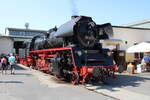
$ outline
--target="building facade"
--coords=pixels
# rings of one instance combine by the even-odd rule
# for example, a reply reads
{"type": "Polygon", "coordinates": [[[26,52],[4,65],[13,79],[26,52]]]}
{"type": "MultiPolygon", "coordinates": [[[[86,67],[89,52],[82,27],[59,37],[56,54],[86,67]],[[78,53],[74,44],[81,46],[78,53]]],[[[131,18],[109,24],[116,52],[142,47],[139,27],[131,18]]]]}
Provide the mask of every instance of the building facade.
{"type": "Polygon", "coordinates": [[[31,41],[32,38],[37,35],[47,34],[47,31],[41,30],[26,29],[12,28],[6,28],[5,33],[6,36],[8,36],[13,39],[13,43],[14,53],[18,54],[19,52],[19,48],[22,48],[23,43],[27,41],[29,41],[27,42],[31,41]]]}
{"type": "Polygon", "coordinates": [[[136,44],[137,43],[139,43],[147,41],[147,42],[150,41],[149,39],[150,35],[150,29],[146,28],[141,28],[127,27],[117,26],[113,26],[114,35],[113,38],[120,39],[122,40],[122,43],[120,45],[120,50],[125,50],[130,47],[136,44]]]}
{"type": "Polygon", "coordinates": [[[142,23],[142,21],[130,24],[129,24],[125,26],[113,26],[113,32],[114,34],[111,40],[108,40],[104,41],[104,44],[109,44],[105,46],[107,47],[108,45],[109,49],[110,49],[114,51],[114,57],[118,60],[116,60],[118,65],[123,65],[125,70],[126,68],[127,62],[134,61],[139,59],[143,57],[143,53],[126,53],[126,50],[130,47],[136,44],[143,42],[150,42],[150,38],[149,40],[150,34],[150,20],[146,20],[148,21],[143,21],[142,23]]]}
{"type": "MultiPolygon", "coordinates": [[[[149,38],[150,36],[150,29],[148,28],[139,28],[131,27],[117,26],[113,26],[114,35],[113,38],[117,39],[121,39],[122,41],[123,42],[118,45],[120,47],[118,47],[120,51],[124,52],[124,58],[125,62],[127,62],[134,61],[136,57],[136,54],[132,53],[126,53],[126,50],[130,47],[138,43],[145,42],[150,42],[149,38]]],[[[139,56],[140,57],[142,58],[143,57],[143,53],[142,56],[140,53],[139,56]]]]}
{"type": "Polygon", "coordinates": [[[1,34],[0,39],[0,54],[8,54],[13,52],[14,51],[13,47],[13,43],[14,43],[13,39],[8,36],[2,36],[1,34]]]}

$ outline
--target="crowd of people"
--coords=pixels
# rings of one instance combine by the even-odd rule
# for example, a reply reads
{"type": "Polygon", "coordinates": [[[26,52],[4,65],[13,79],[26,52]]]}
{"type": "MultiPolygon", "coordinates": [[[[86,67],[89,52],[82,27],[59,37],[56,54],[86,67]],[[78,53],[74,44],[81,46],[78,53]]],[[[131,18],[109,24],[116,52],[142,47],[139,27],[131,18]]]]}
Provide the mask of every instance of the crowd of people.
{"type": "Polygon", "coordinates": [[[15,70],[16,58],[15,57],[12,53],[7,55],[5,54],[1,54],[0,57],[0,69],[2,74],[5,74],[3,73],[7,74],[7,70],[10,69],[10,73],[13,74],[15,74],[15,70]]]}

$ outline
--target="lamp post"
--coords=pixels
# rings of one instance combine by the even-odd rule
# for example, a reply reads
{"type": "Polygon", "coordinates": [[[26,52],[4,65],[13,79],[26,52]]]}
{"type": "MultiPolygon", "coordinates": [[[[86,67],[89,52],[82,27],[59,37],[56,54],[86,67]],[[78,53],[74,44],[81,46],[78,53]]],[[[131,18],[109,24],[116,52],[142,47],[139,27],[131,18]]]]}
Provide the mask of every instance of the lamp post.
{"type": "Polygon", "coordinates": [[[26,30],[27,29],[29,28],[29,23],[25,23],[26,30]]]}

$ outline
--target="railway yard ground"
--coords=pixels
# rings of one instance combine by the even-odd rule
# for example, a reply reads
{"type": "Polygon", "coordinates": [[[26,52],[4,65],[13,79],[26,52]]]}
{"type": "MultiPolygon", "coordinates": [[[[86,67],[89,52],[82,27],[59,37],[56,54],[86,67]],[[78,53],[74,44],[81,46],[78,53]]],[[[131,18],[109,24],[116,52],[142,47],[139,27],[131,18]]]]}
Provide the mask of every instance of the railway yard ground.
{"type": "Polygon", "coordinates": [[[74,85],[59,80],[53,76],[34,70],[22,65],[18,65],[17,68],[15,75],[11,75],[9,71],[8,71],[6,75],[1,73],[0,74],[0,100],[150,100],[150,73],[143,73],[130,75],[126,73],[117,73],[115,79],[109,78],[107,82],[107,86],[101,83],[92,84],[80,85],[74,85]]]}

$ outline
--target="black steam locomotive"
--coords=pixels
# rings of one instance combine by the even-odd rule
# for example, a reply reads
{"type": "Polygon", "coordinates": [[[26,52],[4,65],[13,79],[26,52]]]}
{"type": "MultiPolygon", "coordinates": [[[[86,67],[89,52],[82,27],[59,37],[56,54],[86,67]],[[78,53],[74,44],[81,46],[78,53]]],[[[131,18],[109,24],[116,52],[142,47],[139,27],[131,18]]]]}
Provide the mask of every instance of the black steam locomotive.
{"type": "Polygon", "coordinates": [[[79,83],[83,83],[89,80],[93,79],[97,79],[104,80],[104,76],[115,72],[115,64],[114,66],[112,56],[108,55],[109,51],[108,49],[103,49],[100,40],[109,39],[109,37],[113,35],[113,32],[112,27],[109,23],[97,26],[95,22],[93,21],[91,17],[81,16],[74,16],[71,20],[62,25],[58,28],[54,28],[49,30],[47,34],[34,36],[29,44],[25,46],[27,51],[28,50],[30,51],[25,53],[29,55],[24,58],[20,59],[22,64],[25,64],[29,66],[34,66],[35,69],[44,70],[71,81],[75,84],[81,82],[79,83]],[[69,79],[68,78],[69,75],[69,79]]]}

